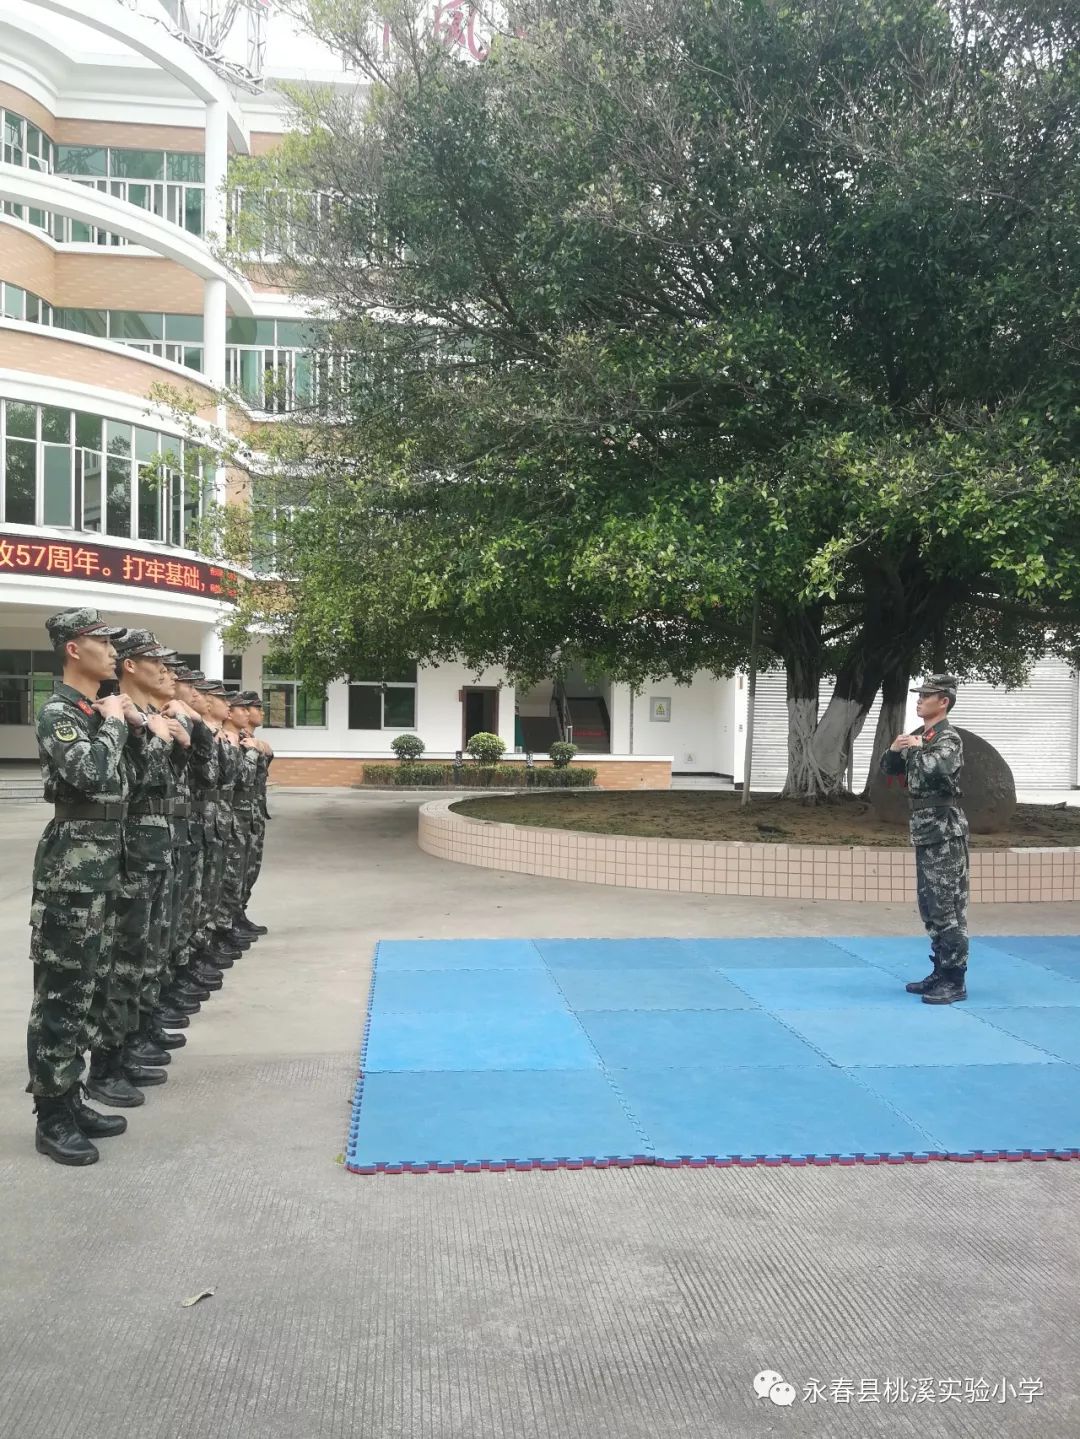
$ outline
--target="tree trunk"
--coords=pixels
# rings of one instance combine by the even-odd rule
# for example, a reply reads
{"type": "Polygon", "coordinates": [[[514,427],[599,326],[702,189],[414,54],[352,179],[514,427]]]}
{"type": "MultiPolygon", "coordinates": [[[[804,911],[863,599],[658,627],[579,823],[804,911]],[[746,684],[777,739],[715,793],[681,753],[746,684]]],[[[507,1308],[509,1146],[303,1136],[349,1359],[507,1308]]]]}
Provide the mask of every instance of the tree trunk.
{"type": "Polygon", "coordinates": [[[911,663],[909,659],[889,666],[882,680],[882,702],[875,734],[870,769],[863,795],[868,798],[871,783],[878,769],[881,757],[903,729],[906,715],[911,663]]]}
{"type": "Polygon", "coordinates": [[[817,723],[821,666],[820,626],[807,616],[800,616],[789,622],[781,652],[784,659],[787,683],[788,733],[788,772],[782,794],[786,798],[811,799],[817,794],[818,776],[812,753],[812,743],[817,723]]]}

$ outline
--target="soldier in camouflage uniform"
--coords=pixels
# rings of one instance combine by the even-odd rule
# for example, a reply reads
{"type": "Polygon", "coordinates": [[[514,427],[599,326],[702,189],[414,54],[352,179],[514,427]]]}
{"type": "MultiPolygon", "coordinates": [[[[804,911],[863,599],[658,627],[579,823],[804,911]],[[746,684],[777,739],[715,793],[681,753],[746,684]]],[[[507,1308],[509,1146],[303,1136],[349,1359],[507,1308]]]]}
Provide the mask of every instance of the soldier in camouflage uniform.
{"type": "Polygon", "coordinates": [[[910,831],[916,858],[918,904],[921,917],[931,939],[933,973],[922,980],[907,983],[907,991],[921,995],[925,1004],[950,1004],[965,999],[968,952],[967,908],[969,891],[968,823],[960,804],[960,774],[964,763],[962,739],[947,717],[957,698],[957,680],[949,675],[932,675],[918,691],[917,712],[923,723],[913,734],[898,736],[880,762],[884,774],[903,777],[911,805],[910,831]]]}
{"type": "Polygon", "coordinates": [[[193,943],[201,955],[220,970],[230,968],[243,951],[217,934],[216,927],[221,900],[227,852],[234,839],[232,804],[237,752],[226,738],[225,723],[230,714],[229,694],[221,680],[210,679],[195,684],[206,705],[205,721],[213,736],[213,750],[208,779],[212,776],[213,786],[207,791],[208,801],[204,822],[207,845],[205,860],[199,922],[193,943]]]}
{"type": "Polygon", "coordinates": [[[222,989],[222,973],[197,942],[206,865],[208,819],[212,842],[216,842],[212,801],[206,798],[216,787],[215,737],[204,718],[208,700],[194,688],[204,677],[201,672],[189,671],[179,661],[171,663],[176,679],[176,695],[166,707],[166,713],[180,721],[191,735],[190,761],[183,776],[184,801],[187,811],[181,845],[177,852],[180,877],[176,893],[169,997],[203,994],[222,989]]]}
{"type": "Polygon", "coordinates": [[[63,677],[41,709],[36,726],[46,799],[56,808],[38,846],[34,862],[31,954],[34,966],[34,995],[27,1035],[29,1083],[37,1114],[36,1150],[65,1165],[87,1165],[100,1157],[92,1139],[120,1134],[127,1127],[124,1117],[101,1115],[84,1104],[81,1091],[82,1053],[95,1042],[108,980],[113,899],[122,873],[122,820],[129,790],[128,746],[138,744],[142,723],[130,702],[119,696],[96,700],[100,684],[112,674],[115,657],[112,641],[123,632],[105,625],[96,609],[72,609],[53,616],[45,623],[51,643],[63,662],[63,677]]]}
{"type": "Polygon", "coordinates": [[[227,945],[243,951],[249,948],[255,936],[238,929],[235,918],[241,913],[254,807],[259,750],[248,729],[248,694],[241,693],[230,696],[229,716],[223,728],[230,749],[227,753],[231,761],[232,832],[226,847],[224,875],[215,923],[216,936],[227,945]]]}
{"type": "Polygon", "coordinates": [[[168,907],[173,865],[169,810],[174,787],[172,776],[174,736],[165,717],[155,710],[154,699],[172,685],[163,662],[164,650],[149,631],[130,628],[117,639],[117,677],[121,689],[145,720],[148,735],[134,755],[136,774],[124,824],[125,868],[116,903],[112,977],[108,992],[100,1045],[92,1051],[88,1091],[103,1103],[129,1108],[144,1103],[142,1088],[165,1083],[168,1054],[149,1043],[143,1019],[147,1011],[146,994],[155,994],[168,935],[168,907]]]}
{"type": "Polygon", "coordinates": [[[261,871],[265,843],[266,825],[269,818],[267,799],[268,771],[273,759],[273,751],[268,742],[258,737],[254,732],[264,723],[262,697],[257,692],[251,691],[246,693],[249,727],[259,751],[251,836],[243,890],[241,911],[235,920],[236,928],[255,937],[267,933],[267,926],[255,923],[247,916],[246,911],[255,884],[261,871]]]}

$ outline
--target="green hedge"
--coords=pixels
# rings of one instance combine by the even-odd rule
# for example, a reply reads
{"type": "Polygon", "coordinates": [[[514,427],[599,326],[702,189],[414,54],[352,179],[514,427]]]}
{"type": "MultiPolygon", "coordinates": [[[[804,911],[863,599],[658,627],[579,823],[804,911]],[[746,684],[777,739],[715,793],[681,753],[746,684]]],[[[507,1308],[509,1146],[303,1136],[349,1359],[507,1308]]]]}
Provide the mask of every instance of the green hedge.
{"type": "Polygon", "coordinates": [[[529,769],[522,765],[502,765],[495,767],[482,767],[475,764],[464,764],[458,767],[448,764],[365,764],[362,784],[374,786],[428,787],[449,789],[466,788],[588,788],[596,782],[597,769],[582,767],[529,769]]]}

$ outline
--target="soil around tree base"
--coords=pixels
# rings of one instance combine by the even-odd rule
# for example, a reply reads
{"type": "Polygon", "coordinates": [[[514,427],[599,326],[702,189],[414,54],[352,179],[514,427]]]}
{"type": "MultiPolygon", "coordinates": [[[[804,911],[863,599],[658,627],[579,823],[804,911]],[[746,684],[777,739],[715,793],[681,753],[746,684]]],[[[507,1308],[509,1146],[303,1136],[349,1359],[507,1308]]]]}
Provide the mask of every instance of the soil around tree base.
{"type": "MultiPolygon", "coordinates": [[[[630,793],[595,792],[473,797],[451,806],[457,813],[477,819],[595,833],[670,839],[836,846],[905,847],[909,844],[907,827],[883,823],[864,800],[852,798],[825,805],[810,806],[771,795],[756,795],[748,807],[741,806],[738,792],[643,791],[630,793]]],[[[1019,805],[1006,831],[971,837],[972,848],[1080,846],[1080,806],[1019,805]]]]}

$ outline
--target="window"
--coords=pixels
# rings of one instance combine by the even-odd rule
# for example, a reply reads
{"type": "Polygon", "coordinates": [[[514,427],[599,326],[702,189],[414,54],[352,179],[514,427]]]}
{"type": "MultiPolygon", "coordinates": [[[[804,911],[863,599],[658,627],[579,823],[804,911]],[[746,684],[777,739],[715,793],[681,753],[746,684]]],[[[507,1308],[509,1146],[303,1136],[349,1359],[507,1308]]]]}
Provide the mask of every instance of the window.
{"type": "Polygon", "coordinates": [[[416,727],[416,665],[381,682],[350,680],[349,693],[349,729],[411,729],[416,727]]]}
{"type": "Polygon", "coordinates": [[[53,679],[63,671],[58,657],[50,650],[38,651],[0,650],[0,725],[33,725],[42,706],[52,692],[53,679]]]}
{"type": "Polygon", "coordinates": [[[265,722],[267,728],[326,727],[326,690],[314,690],[295,678],[292,664],[288,657],[268,656],[263,663],[263,691],[265,722]]]}

